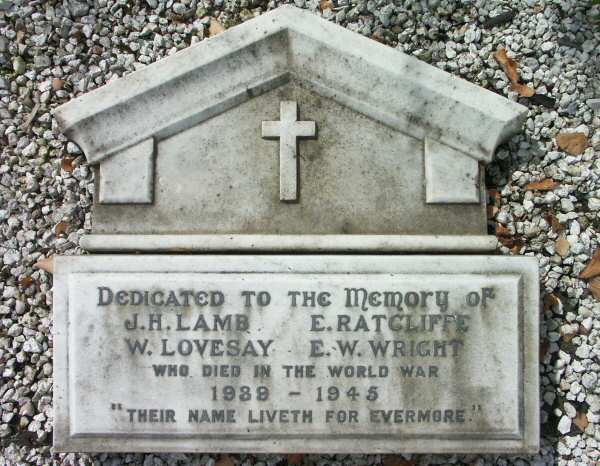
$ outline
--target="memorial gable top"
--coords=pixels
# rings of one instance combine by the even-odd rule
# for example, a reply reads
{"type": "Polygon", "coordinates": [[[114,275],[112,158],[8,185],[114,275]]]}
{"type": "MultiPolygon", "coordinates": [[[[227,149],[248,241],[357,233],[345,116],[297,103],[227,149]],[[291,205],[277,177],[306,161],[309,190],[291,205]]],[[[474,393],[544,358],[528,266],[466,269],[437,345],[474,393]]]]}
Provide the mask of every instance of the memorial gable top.
{"type": "Polygon", "coordinates": [[[238,26],[71,101],[57,109],[55,114],[66,135],[80,145],[90,163],[96,163],[150,137],[165,139],[266,91],[278,87],[294,78],[309,83],[318,93],[418,139],[431,138],[484,162],[490,162],[497,146],[509,135],[519,130],[526,111],[525,107],[384,45],[321,19],[312,14],[292,6],[284,6],[238,26]]]}
{"type": "MultiPolygon", "coordinates": [[[[409,56],[291,6],[283,6],[76,99],[56,109],[56,117],[65,134],[80,145],[96,172],[97,190],[94,209],[94,233],[82,242],[87,249],[206,249],[208,242],[188,235],[221,235],[214,249],[269,249],[274,244],[247,239],[248,235],[273,235],[285,249],[357,249],[322,235],[380,235],[375,242],[360,240],[361,247],[397,250],[393,243],[414,250],[405,237],[430,237],[417,240],[419,251],[431,250],[431,237],[469,235],[448,249],[463,250],[494,249],[495,242],[487,234],[481,166],[491,161],[497,145],[519,130],[527,112],[524,107],[409,56]],[[247,247],[237,247],[239,236],[244,234],[247,247]]],[[[436,241],[435,251],[448,247],[449,243],[436,241]]]]}

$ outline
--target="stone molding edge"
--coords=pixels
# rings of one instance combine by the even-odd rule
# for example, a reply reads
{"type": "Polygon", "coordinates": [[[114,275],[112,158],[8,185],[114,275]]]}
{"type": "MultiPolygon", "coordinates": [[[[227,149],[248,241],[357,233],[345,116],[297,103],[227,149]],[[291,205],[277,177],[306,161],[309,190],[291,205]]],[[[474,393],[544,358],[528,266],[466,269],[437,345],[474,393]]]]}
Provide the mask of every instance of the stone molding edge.
{"type": "Polygon", "coordinates": [[[160,140],[184,130],[241,102],[284,83],[294,76],[308,77],[316,90],[336,90],[326,93],[350,106],[386,124],[393,122],[416,138],[430,137],[486,163],[490,162],[498,144],[520,128],[527,114],[525,107],[377,42],[352,32],[293,6],[284,6],[242,24],[58,107],[54,112],[61,129],[82,148],[90,163],[97,163],[123,149],[151,136],[160,140]],[[185,90],[213,88],[210,95],[185,90]],[[186,99],[177,99],[177,93],[186,93],[186,99]],[[231,79],[216,79],[225,72],[231,79]],[[347,73],[348,66],[361,73],[347,73]],[[225,64],[233,61],[238,62],[236,68],[225,64]],[[464,126],[475,128],[464,133],[464,126]],[[321,60],[313,60],[317,53],[321,60]]]}
{"type": "Polygon", "coordinates": [[[182,234],[172,235],[118,234],[90,234],[82,237],[80,244],[83,249],[93,252],[216,252],[220,251],[287,252],[367,252],[462,253],[493,252],[498,246],[497,237],[490,235],[341,235],[331,234],[325,235],[229,234],[182,234]]]}

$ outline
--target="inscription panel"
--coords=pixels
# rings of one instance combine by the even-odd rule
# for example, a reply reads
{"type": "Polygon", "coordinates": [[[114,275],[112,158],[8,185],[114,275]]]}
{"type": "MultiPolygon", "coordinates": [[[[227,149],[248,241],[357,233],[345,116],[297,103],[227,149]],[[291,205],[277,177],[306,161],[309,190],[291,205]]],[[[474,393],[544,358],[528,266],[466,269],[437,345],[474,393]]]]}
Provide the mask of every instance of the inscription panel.
{"type": "Polygon", "coordinates": [[[537,299],[532,292],[536,271],[526,258],[510,258],[510,268],[498,257],[386,257],[312,256],[118,257],[105,256],[62,259],[58,266],[56,311],[57,315],[57,424],[55,444],[60,451],[83,445],[89,450],[230,451],[234,450],[275,451],[417,451],[524,451],[536,445],[537,420],[532,403],[537,396],[535,364],[527,349],[537,337],[537,299]]]}

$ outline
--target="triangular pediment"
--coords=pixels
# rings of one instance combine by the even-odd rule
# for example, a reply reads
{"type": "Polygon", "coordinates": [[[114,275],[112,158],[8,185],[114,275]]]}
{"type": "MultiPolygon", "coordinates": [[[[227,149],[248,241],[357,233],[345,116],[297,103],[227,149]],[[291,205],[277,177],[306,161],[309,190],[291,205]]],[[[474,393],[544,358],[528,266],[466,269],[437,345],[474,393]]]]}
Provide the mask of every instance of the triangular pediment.
{"type": "Polygon", "coordinates": [[[89,162],[94,164],[151,138],[158,142],[268,91],[294,80],[300,81],[308,89],[420,140],[434,140],[485,163],[490,161],[498,144],[520,126],[527,111],[524,107],[400,52],[291,6],[284,6],[191,47],[59,107],[55,114],[64,132],[81,146],[89,162]]]}

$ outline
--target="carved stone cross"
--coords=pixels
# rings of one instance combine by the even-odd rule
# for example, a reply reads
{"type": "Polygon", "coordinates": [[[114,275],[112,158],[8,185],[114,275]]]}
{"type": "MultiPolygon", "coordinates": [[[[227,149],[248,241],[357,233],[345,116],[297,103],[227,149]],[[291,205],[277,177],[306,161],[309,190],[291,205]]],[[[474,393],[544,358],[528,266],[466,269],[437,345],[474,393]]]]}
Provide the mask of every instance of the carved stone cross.
{"type": "Polygon", "coordinates": [[[262,121],[262,137],[266,139],[280,139],[280,201],[295,202],[298,198],[298,181],[297,138],[308,138],[316,136],[316,125],[314,121],[297,121],[297,103],[294,101],[282,101],[280,105],[280,121],[262,121]]]}

